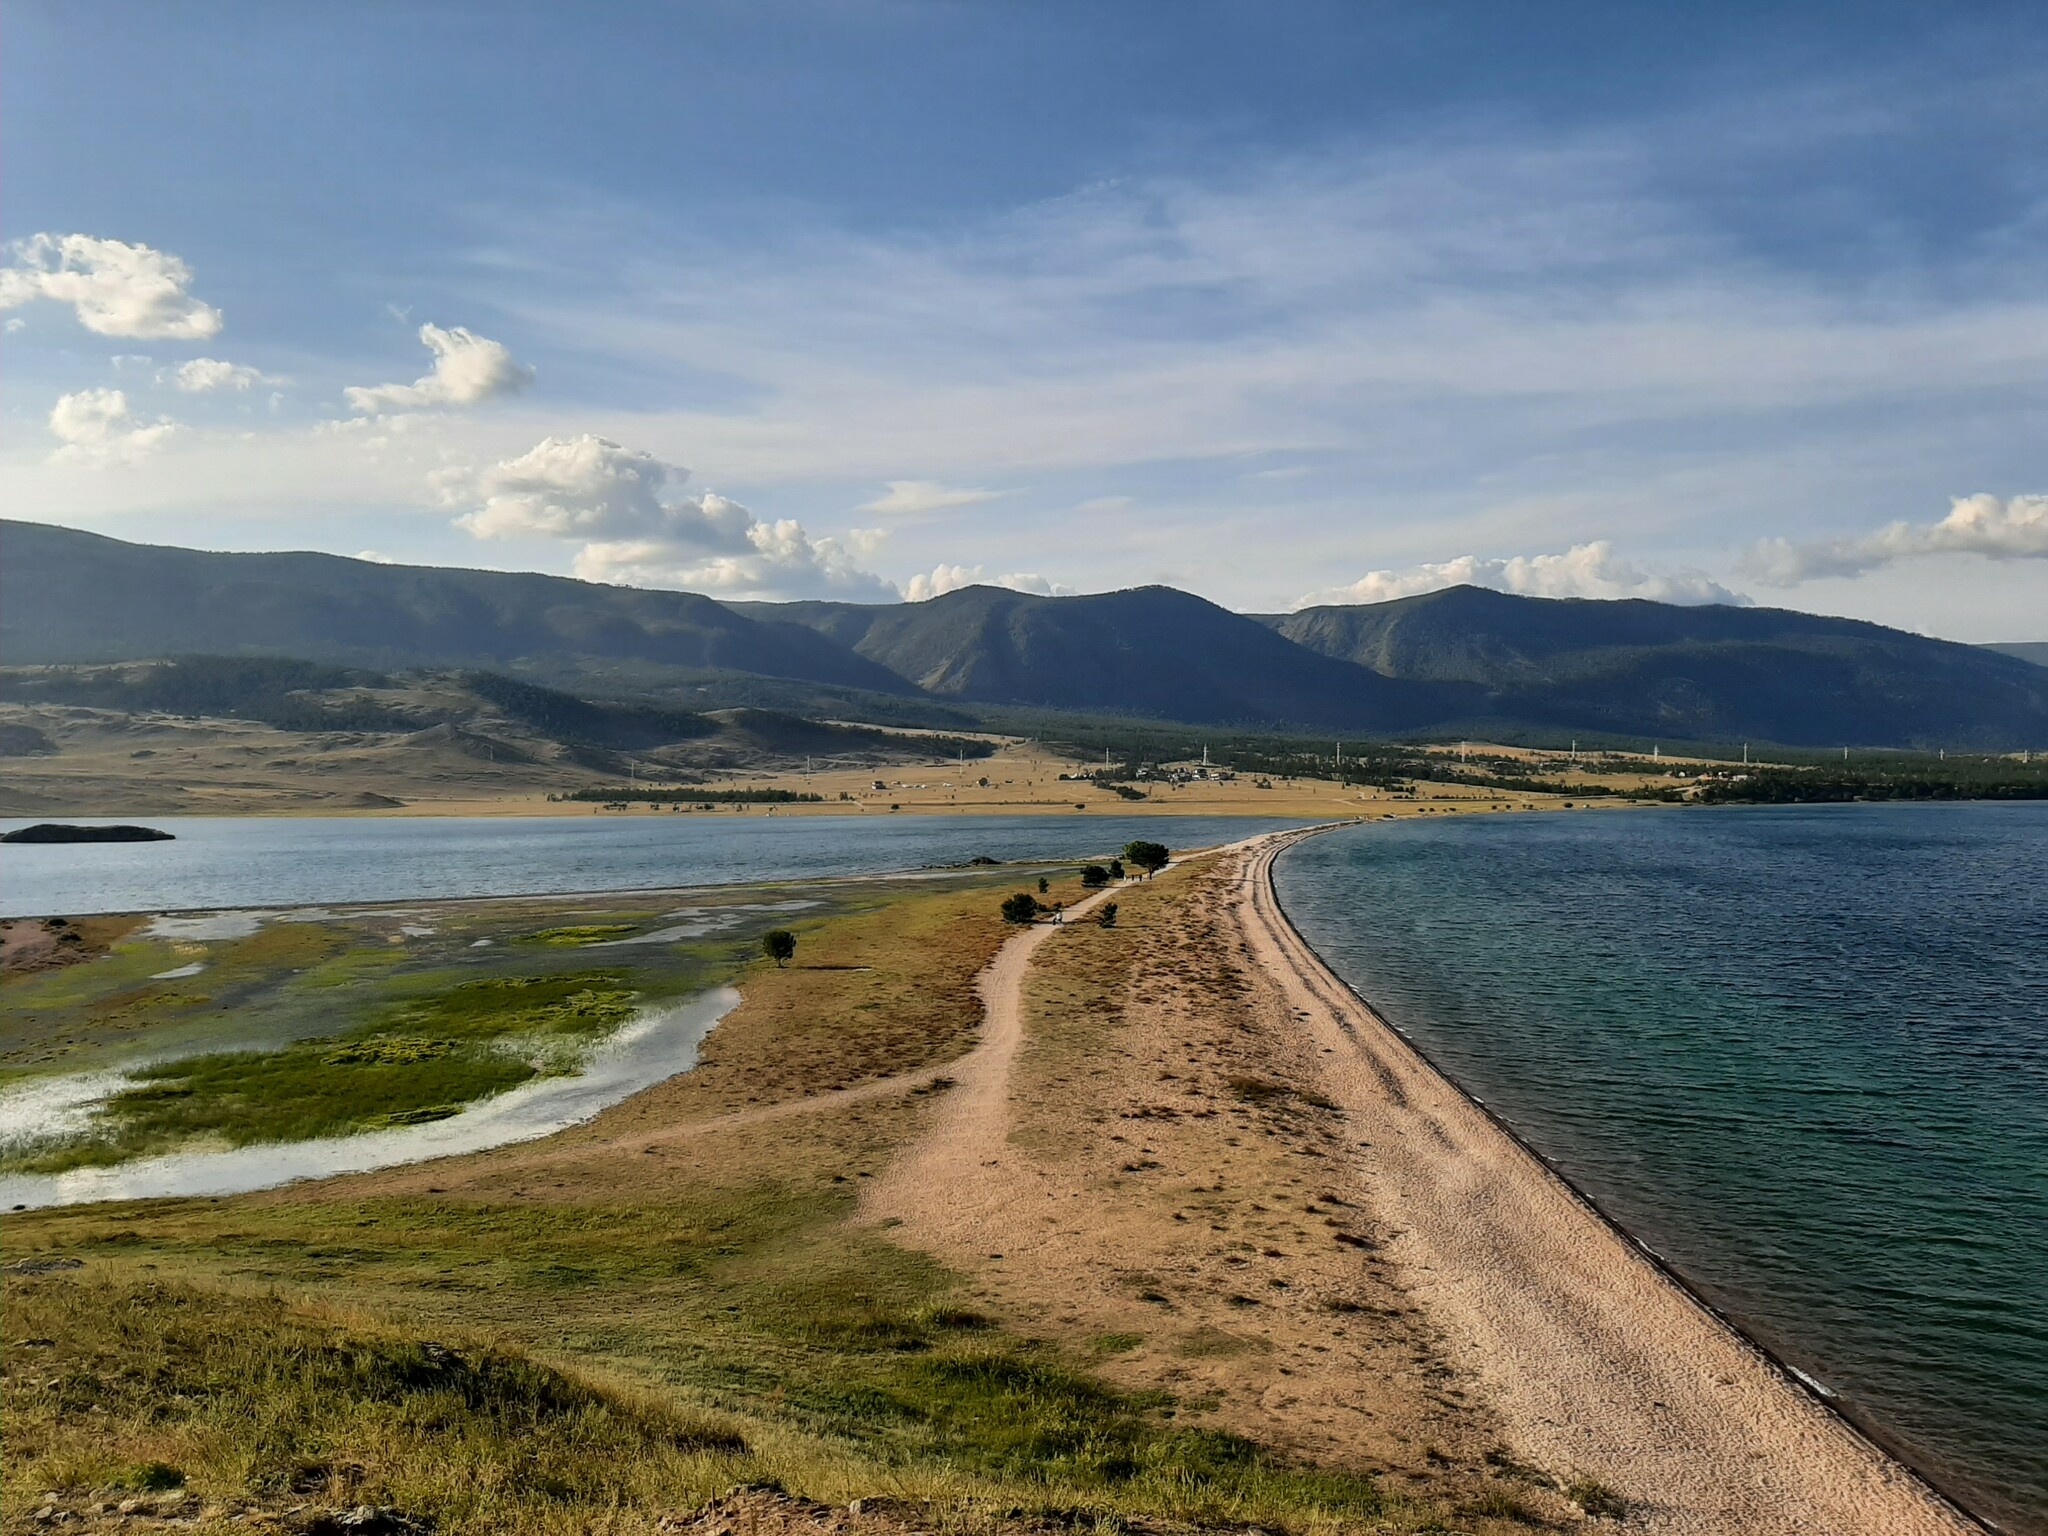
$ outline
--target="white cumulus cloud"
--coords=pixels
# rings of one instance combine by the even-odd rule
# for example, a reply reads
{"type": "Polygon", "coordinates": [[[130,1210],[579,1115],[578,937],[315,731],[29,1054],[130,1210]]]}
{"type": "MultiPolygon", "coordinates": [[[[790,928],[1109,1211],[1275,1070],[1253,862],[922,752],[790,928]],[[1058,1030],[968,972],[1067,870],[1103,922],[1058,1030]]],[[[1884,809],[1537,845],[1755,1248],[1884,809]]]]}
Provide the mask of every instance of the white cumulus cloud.
{"type": "Polygon", "coordinates": [[[1557,553],[1492,559],[1469,555],[1401,570],[1375,570],[1346,586],[1311,592],[1293,606],[1376,603],[1459,585],[1472,585],[1520,595],[1609,599],[1638,598],[1677,604],[1747,604],[1748,598],[1699,573],[1666,574],[1646,571],[1628,561],[1615,559],[1610,541],[1598,540],[1557,553]]]}
{"type": "Polygon", "coordinates": [[[467,406],[523,389],[534,380],[533,370],[518,363],[502,343],[480,336],[464,327],[442,328],[430,323],[420,326],[418,337],[434,356],[431,371],[410,384],[397,383],[347,387],[343,392],[352,410],[368,414],[448,406],[467,406]]]}
{"type": "Polygon", "coordinates": [[[1939,521],[1920,525],[1899,520],[1863,537],[1798,543],[1782,538],[1760,541],[1744,555],[1743,570],[1768,585],[1786,587],[1825,577],[1855,577],[1904,559],[1934,554],[1967,553],[1998,560],[2048,557],[2048,494],[2018,495],[2005,500],[1985,492],[1951,499],[1951,511],[1939,521]]]}
{"type": "Polygon", "coordinates": [[[129,462],[152,452],[178,429],[169,419],[137,424],[124,391],[102,387],[64,395],[57,400],[48,418],[49,431],[62,443],[52,456],[59,461],[103,463],[129,462]]]}
{"type": "Polygon", "coordinates": [[[186,393],[245,392],[257,384],[276,384],[284,381],[271,377],[252,367],[212,358],[195,358],[170,371],[169,378],[178,390],[186,393]]]}
{"type": "Polygon", "coordinates": [[[1002,496],[1004,492],[980,488],[949,486],[936,481],[890,480],[884,495],[860,506],[860,511],[894,515],[916,515],[980,503],[1002,496]]]}
{"type": "Polygon", "coordinates": [[[987,576],[983,567],[941,563],[930,572],[913,575],[904,589],[905,601],[920,602],[973,585],[988,585],[1040,596],[1071,596],[1075,590],[1053,582],[1035,573],[1011,573],[994,576],[987,576]]]}
{"type": "Polygon", "coordinates": [[[11,309],[41,298],[71,305],[81,325],[101,336],[201,340],[217,334],[223,323],[220,311],[190,295],[192,272],[177,256],[142,245],[84,235],[39,233],[13,244],[13,264],[0,269],[0,309],[11,309]]]}
{"type": "Polygon", "coordinates": [[[547,438],[526,453],[477,471],[441,472],[434,482],[444,504],[471,506],[455,523],[478,538],[537,536],[584,541],[572,565],[582,579],[625,585],[700,590],[732,597],[788,598],[828,596],[880,600],[896,597],[895,587],[859,564],[882,537],[876,530],[856,530],[843,538],[811,538],[795,520],[760,520],[742,504],[713,492],[681,494],[690,471],[607,439],[587,434],[574,438],[547,438]]]}

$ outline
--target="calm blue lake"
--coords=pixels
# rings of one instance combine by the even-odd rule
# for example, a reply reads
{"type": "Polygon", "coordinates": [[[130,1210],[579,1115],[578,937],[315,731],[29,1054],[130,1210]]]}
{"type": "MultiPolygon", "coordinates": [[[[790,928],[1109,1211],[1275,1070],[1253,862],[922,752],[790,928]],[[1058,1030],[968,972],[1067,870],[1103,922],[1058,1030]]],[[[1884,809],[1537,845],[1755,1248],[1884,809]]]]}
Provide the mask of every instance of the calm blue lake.
{"type": "MultiPolygon", "coordinates": [[[[921,817],[701,814],[524,818],[159,817],[147,823],[175,834],[175,841],[131,844],[11,845],[0,848],[0,915],[67,915],[647,889],[867,874],[959,864],[979,855],[1006,861],[1103,856],[1140,837],[1182,848],[1209,846],[1300,823],[1269,818],[1098,815],[921,817]]],[[[29,824],[18,819],[0,821],[0,832],[29,824]]]]}
{"type": "Polygon", "coordinates": [[[1312,839],[1284,855],[1276,874],[1282,901],[1307,939],[1365,998],[1751,1333],[1836,1394],[1847,1411],[2009,1529],[2048,1532],[2048,804],[1741,809],[1442,819],[1376,824],[1312,839]]]}

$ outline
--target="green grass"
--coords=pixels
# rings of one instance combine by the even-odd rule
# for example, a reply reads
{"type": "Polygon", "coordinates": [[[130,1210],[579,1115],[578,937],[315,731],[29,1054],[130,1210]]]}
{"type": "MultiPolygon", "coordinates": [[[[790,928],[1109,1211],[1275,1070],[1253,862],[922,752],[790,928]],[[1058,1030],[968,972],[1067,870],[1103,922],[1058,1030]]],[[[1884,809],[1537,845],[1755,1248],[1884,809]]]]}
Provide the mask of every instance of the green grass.
{"type": "Polygon", "coordinates": [[[579,1504],[656,1506],[732,1473],[746,1443],[730,1424],[631,1393],[604,1389],[514,1352],[486,1345],[449,1345],[336,1322],[273,1297],[241,1298],[175,1285],[10,1285],[9,1323],[51,1344],[10,1354],[6,1381],[9,1457],[44,1489],[146,1491],[188,1487],[196,1496],[300,1503],[319,1498],[426,1510],[450,1530],[547,1526],[556,1512],[579,1504]]]}
{"type": "Polygon", "coordinates": [[[1297,1528],[1395,1514],[1369,1478],[1289,1465],[1242,1438],[1186,1426],[1166,1394],[1120,1392],[1050,1345],[1008,1332],[960,1302],[956,1277],[844,1219],[855,1205],[844,1189],[749,1183],[638,1206],[399,1201],[222,1207],[200,1201],[33,1215],[13,1247],[56,1245],[87,1260],[83,1271],[9,1283],[9,1330],[99,1362],[85,1367],[9,1351],[7,1461],[16,1488],[110,1487],[126,1468],[156,1460],[178,1469],[206,1498],[277,1497],[350,1467],[349,1502],[389,1503],[433,1520],[444,1535],[549,1526],[552,1507],[506,1469],[534,1467],[581,1507],[614,1510],[634,1530],[738,1481],[773,1478],[808,1496],[839,1499],[885,1486],[992,1505],[1297,1528]],[[346,1330],[319,1321],[324,1297],[344,1302],[355,1316],[346,1330]],[[455,1447],[446,1469],[433,1456],[442,1435],[455,1447]]]}
{"type": "Polygon", "coordinates": [[[525,942],[562,947],[577,947],[600,943],[635,933],[640,925],[633,923],[613,923],[564,926],[541,930],[526,936],[525,942]]]}
{"type": "MultiPolygon", "coordinates": [[[[565,1137],[556,1156],[449,1165],[449,1192],[342,1199],[314,1187],[248,1198],[100,1204],[10,1216],[7,1257],[70,1256],[82,1270],[7,1278],[4,1471],[14,1509],[58,1489],[72,1508],[175,1475],[198,1508],[394,1505],[443,1536],[647,1536],[736,1483],[770,1481],[820,1501],[886,1493],[934,1506],[935,1529],[992,1534],[1016,1510],[1027,1526],[1183,1522],[1318,1535],[1425,1528],[1434,1511],[1382,1496],[1372,1479],[1301,1465],[1192,1421],[1207,1404],[1118,1388],[1094,1368],[1145,1343],[1135,1335],[1104,1335],[1069,1352],[985,1316],[965,1280],[856,1219],[861,1175],[884,1164],[924,1101],[793,1117],[771,1135],[724,1135],[659,1156],[565,1137]]],[[[683,1116],[929,1064],[936,1070],[971,1036],[974,974],[1001,937],[993,896],[949,884],[807,927],[806,969],[781,971],[740,954],[753,940],[737,933],[689,964],[692,984],[712,965],[751,963],[746,1002],[721,1028],[711,1069],[665,1091],[683,1116]]],[[[375,1025],[302,1046],[322,1072],[422,1074],[502,1046],[508,1013],[526,1016],[518,1040],[578,1043],[615,992],[685,986],[678,960],[520,978],[503,944],[469,968],[445,949],[378,992],[375,1025]]]]}
{"type": "Polygon", "coordinates": [[[632,1017],[638,995],[622,985],[619,970],[593,970],[534,977],[493,977],[464,982],[427,997],[388,1006],[379,1019],[344,1034],[298,1042],[274,1051],[235,1051],[185,1057],[139,1069],[137,1085],[110,1097],[90,1134],[54,1145],[13,1153],[0,1166],[40,1174],[115,1163],[200,1142],[238,1146],[324,1137],[446,1118],[470,1102],[509,1089],[543,1072],[566,1070],[582,1045],[615,1029],[632,1017]]]}

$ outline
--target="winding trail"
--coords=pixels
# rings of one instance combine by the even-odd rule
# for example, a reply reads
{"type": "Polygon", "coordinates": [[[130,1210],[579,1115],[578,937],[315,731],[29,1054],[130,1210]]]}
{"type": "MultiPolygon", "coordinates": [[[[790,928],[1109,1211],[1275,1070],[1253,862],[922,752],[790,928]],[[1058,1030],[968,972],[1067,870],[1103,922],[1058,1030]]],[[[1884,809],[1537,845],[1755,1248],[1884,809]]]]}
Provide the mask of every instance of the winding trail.
{"type": "MultiPolygon", "coordinates": [[[[1008,1104],[1011,1071],[1024,1038],[1024,982],[1038,948],[1062,931],[1064,924],[1032,924],[1006,942],[976,980],[983,1011],[981,1037],[974,1048],[943,1070],[954,1086],[942,1098],[931,1123],[917,1143],[900,1154],[864,1194],[862,1217],[879,1221],[917,1218],[921,1237],[956,1244],[1001,1226],[1010,1191],[1007,1179],[989,1171],[1001,1168],[1011,1120],[1008,1104]]],[[[1119,888],[1112,886],[1065,909],[1068,918],[1083,916],[1119,888]]]]}

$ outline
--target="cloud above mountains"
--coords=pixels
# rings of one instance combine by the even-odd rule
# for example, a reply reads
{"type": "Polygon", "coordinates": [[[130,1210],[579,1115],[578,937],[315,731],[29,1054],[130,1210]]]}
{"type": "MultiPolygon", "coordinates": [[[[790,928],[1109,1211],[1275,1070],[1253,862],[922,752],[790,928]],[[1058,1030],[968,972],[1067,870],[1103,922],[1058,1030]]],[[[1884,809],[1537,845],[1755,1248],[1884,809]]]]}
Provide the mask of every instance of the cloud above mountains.
{"type": "Polygon", "coordinates": [[[98,388],[62,395],[48,415],[48,429],[62,444],[51,456],[58,462],[105,464],[131,462],[156,450],[179,429],[168,419],[139,423],[134,416],[127,395],[120,389],[98,388]]]}
{"type": "Polygon", "coordinates": [[[715,492],[681,493],[690,471],[606,438],[587,433],[573,438],[549,437],[522,454],[478,470],[441,471],[433,479],[443,504],[469,506],[455,524],[479,539],[538,537],[581,542],[571,566],[580,578],[617,584],[706,591],[729,597],[789,598],[827,596],[885,601],[897,596],[895,587],[859,564],[880,539],[876,533],[812,539],[795,520],[763,521],[741,504],[715,492]]]}
{"type": "Polygon", "coordinates": [[[418,337],[434,356],[430,372],[413,382],[347,387],[342,391],[352,411],[366,415],[443,407],[469,406],[522,390],[534,381],[534,370],[518,363],[504,344],[478,335],[464,327],[443,328],[429,323],[419,327],[418,337]]]}
{"type": "Polygon", "coordinates": [[[1907,559],[1938,554],[1973,554],[1996,560],[2048,558],[2048,495],[2020,495],[2005,499],[1985,493],[1953,498],[1948,515],[1927,525],[1898,520],[1867,535],[1841,539],[1800,542],[1779,538],[1758,542],[1743,556],[1742,569],[1756,580],[1782,588],[1824,578],[1854,578],[1907,559]]]}
{"type": "Polygon", "coordinates": [[[1375,570],[1347,585],[1308,593],[1292,605],[1296,608],[1330,604],[1376,603],[1459,585],[1472,585],[1513,594],[1557,598],[1640,598],[1675,604],[1748,604],[1749,598],[1699,573],[1653,573],[1614,556],[1610,541],[1596,540],[1558,553],[1491,558],[1469,555],[1401,570],[1375,570]]]}
{"type": "Polygon", "coordinates": [[[986,575],[984,567],[941,563],[930,572],[913,575],[903,589],[904,601],[920,602],[974,585],[988,585],[1040,596],[1074,596],[1074,589],[1053,582],[1035,573],[1011,573],[993,576],[986,575]]]}
{"type": "Polygon", "coordinates": [[[222,312],[190,294],[193,273],[180,258],[149,246],[84,235],[38,233],[12,245],[13,264],[0,269],[0,310],[15,308],[41,298],[71,306],[80,324],[93,333],[109,337],[202,340],[219,333],[223,323],[222,312]]]}

